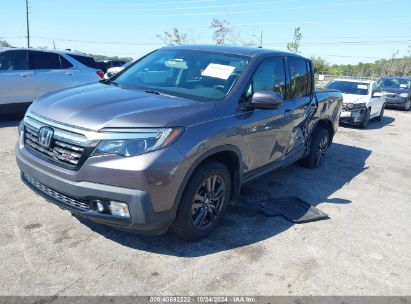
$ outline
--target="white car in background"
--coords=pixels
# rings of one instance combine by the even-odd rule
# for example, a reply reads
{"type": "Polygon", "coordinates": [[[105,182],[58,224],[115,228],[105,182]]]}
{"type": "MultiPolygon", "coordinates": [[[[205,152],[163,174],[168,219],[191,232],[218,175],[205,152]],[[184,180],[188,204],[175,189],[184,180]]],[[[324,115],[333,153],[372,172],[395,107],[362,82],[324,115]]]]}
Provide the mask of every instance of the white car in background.
{"type": "Polygon", "coordinates": [[[98,81],[102,79],[104,74],[99,68],[92,57],[82,53],[69,51],[55,51],[34,49],[16,48],[0,49],[0,114],[5,114],[16,113],[25,111],[30,104],[35,98],[48,92],[61,89],[98,81]]]}
{"type": "Polygon", "coordinates": [[[131,61],[126,63],[122,66],[118,67],[113,67],[108,69],[104,76],[104,79],[106,79],[110,78],[120,72],[127,67],[133,63],[135,61],[131,61]]]}
{"type": "Polygon", "coordinates": [[[333,89],[341,91],[343,96],[343,109],[340,116],[340,122],[358,125],[362,128],[366,128],[371,119],[381,120],[384,114],[385,101],[381,93],[381,88],[378,86],[376,81],[368,80],[346,79],[336,79],[327,84],[325,87],[329,89],[333,89]]]}

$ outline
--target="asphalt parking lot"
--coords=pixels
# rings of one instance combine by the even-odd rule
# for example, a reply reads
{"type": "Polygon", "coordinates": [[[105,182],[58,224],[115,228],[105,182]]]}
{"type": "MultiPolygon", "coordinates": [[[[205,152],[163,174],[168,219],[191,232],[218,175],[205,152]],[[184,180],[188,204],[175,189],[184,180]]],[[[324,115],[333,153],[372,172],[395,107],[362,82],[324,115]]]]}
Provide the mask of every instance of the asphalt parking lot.
{"type": "Polygon", "coordinates": [[[191,243],[180,241],[170,234],[157,237],[139,236],[117,231],[85,221],[81,222],[65,211],[39,197],[22,184],[14,158],[14,145],[17,140],[17,121],[9,120],[0,123],[0,261],[0,295],[411,295],[411,112],[387,110],[382,122],[371,122],[367,130],[340,127],[323,168],[311,170],[294,165],[262,177],[243,188],[240,203],[230,208],[223,223],[213,235],[199,242],[191,243]],[[257,209],[257,202],[294,194],[308,201],[330,216],[329,220],[297,225],[292,224],[280,217],[266,217],[257,209]]]}

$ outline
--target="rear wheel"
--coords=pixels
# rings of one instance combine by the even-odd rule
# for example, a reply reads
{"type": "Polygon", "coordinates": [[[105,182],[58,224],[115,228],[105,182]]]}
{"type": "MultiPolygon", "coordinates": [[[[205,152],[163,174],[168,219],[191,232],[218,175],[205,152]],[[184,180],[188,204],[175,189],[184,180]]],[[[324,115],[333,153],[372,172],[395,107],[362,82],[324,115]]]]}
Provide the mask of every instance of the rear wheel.
{"type": "Polygon", "coordinates": [[[385,104],[384,103],[382,107],[379,115],[376,119],[377,121],[381,121],[384,115],[385,108],[385,104]]]}
{"type": "Polygon", "coordinates": [[[370,113],[371,111],[369,107],[366,111],[366,113],[364,115],[362,122],[361,121],[360,126],[363,130],[364,129],[368,126],[368,123],[370,119],[370,113]]]}
{"type": "Polygon", "coordinates": [[[329,131],[325,128],[319,127],[314,132],[312,136],[312,140],[309,154],[304,158],[300,160],[300,164],[305,167],[310,168],[318,168],[324,163],[326,154],[331,142],[329,131]]]}
{"type": "Polygon", "coordinates": [[[171,228],[174,233],[185,240],[193,241],[204,237],[210,233],[218,224],[221,220],[229,202],[231,190],[231,182],[230,175],[227,169],[223,164],[213,161],[207,161],[195,170],[187,185],[182,197],[177,213],[176,219],[171,228]]]}

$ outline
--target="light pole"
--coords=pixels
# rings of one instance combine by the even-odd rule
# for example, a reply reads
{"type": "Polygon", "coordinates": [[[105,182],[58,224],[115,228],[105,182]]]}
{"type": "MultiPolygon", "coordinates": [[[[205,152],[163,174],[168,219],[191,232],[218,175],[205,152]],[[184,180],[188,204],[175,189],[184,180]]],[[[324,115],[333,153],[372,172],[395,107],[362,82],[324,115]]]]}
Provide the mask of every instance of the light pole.
{"type": "Polygon", "coordinates": [[[27,34],[27,47],[30,48],[30,40],[29,23],[29,13],[28,0],[26,0],[26,18],[27,34]]]}

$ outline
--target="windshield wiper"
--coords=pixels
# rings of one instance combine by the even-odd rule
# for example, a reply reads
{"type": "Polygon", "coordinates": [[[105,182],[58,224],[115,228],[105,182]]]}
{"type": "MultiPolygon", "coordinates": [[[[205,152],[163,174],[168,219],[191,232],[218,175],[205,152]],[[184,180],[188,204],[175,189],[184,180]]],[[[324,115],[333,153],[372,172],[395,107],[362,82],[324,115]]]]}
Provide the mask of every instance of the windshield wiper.
{"type": "Polygon", "coordinates": [[[112,84],[118,87],[122,88],[122,86],[118,83],[114,81],[109,81],[106,83],[111,84],[112,84]]]}
{"type": "Polygon", "coordinates": [[[161,92],[154,90],[144,90],[144,92],[151,94],[165,96],[173,98],[179,98],[176,96],[172,95],[161,92]]]}
{"type": "Polygon", "coordinates": [[[157,95],[165,95],[157,91],[153,90],[143,90],[147,93],[157,95]]]}

